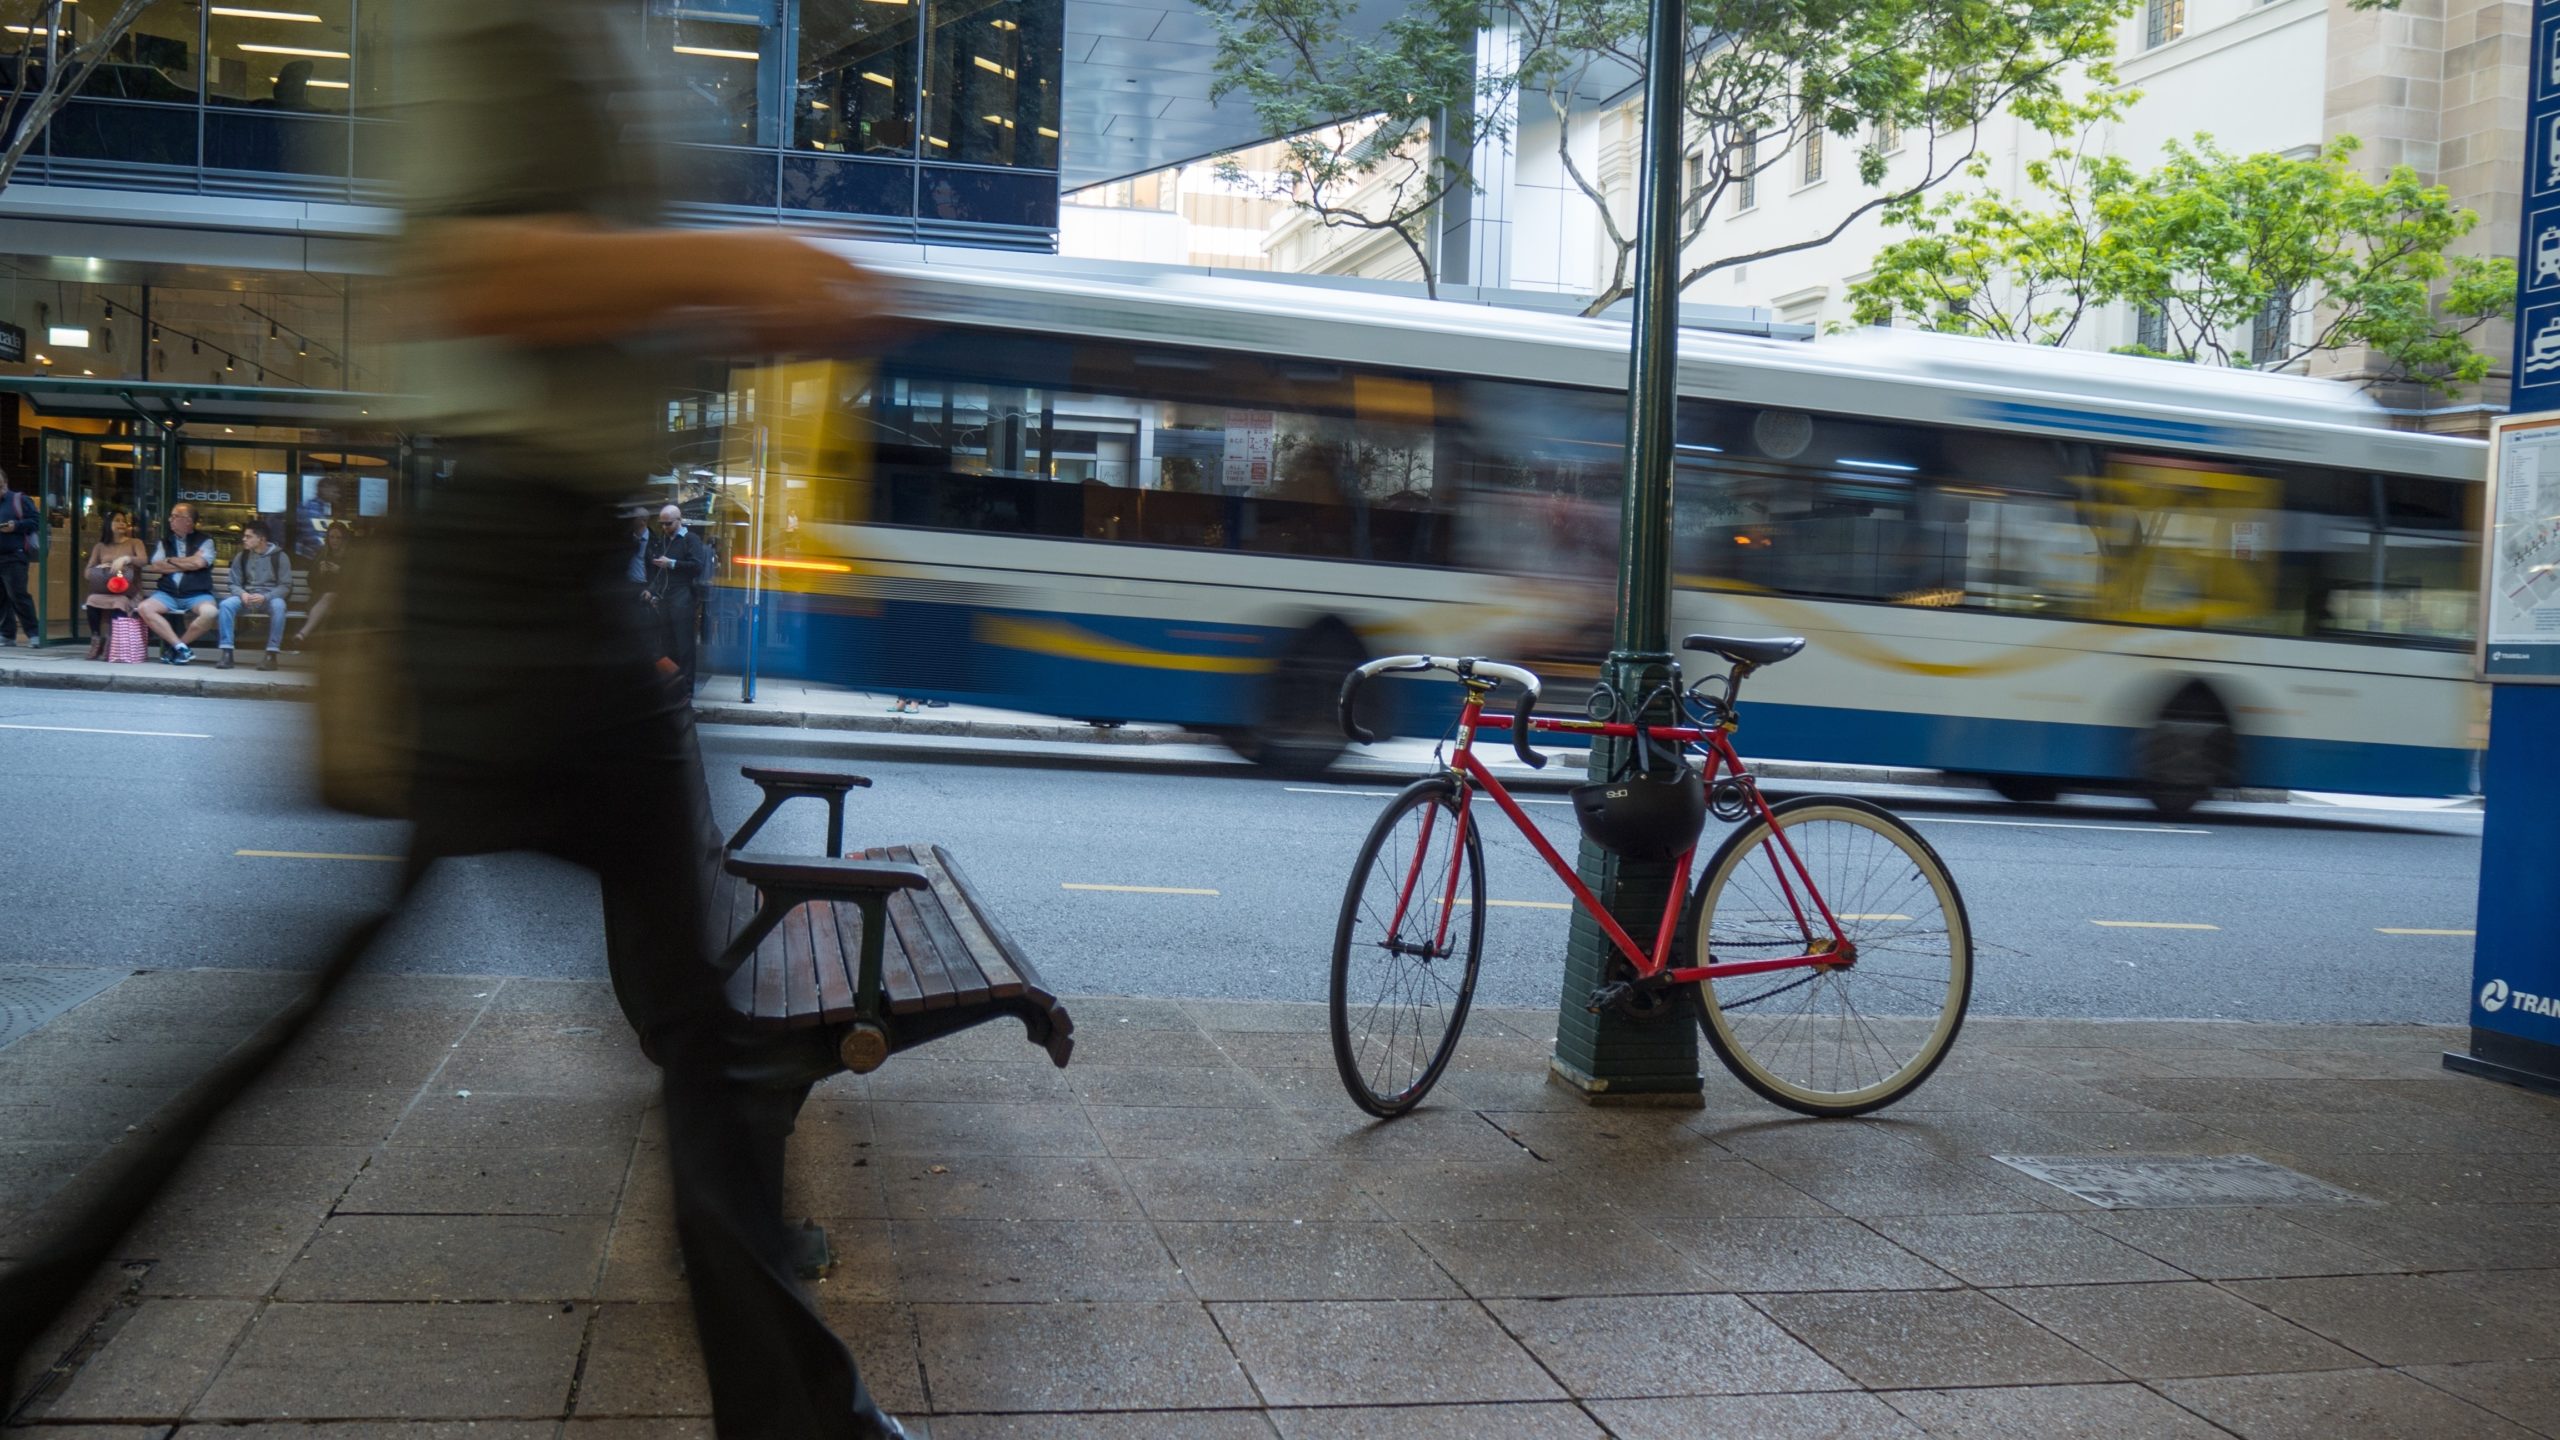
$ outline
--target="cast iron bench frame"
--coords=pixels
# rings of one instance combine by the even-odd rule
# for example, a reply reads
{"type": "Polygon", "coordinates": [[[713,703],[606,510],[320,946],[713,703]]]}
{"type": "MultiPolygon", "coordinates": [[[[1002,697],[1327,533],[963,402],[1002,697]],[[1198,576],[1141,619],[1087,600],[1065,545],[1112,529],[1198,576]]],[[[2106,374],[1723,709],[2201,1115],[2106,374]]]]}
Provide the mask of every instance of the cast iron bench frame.
{"type": "Polygon", "coordinates": [[[784,1029],[827,1028],[835,1033],[837,1056],[849,1071],[868,1074],[895,1053],[1008,1014],[1023,1021],[1029,1039],[1063,1069],[1073,1046],[1071,1017],[940,845],[877,847],[846,858],[842,842],[844,798],[851,789],[871,786],[866,776],[748,765],[740,772],[764,791],[761,805],[728,841],[722,896],[733,937],[722,954],[731,1005],[753,1020],[784,1029]],[[829,809],[827,856],[802,857],[740,851],[784,803],[797,798],[823,799],[829,809]]]}

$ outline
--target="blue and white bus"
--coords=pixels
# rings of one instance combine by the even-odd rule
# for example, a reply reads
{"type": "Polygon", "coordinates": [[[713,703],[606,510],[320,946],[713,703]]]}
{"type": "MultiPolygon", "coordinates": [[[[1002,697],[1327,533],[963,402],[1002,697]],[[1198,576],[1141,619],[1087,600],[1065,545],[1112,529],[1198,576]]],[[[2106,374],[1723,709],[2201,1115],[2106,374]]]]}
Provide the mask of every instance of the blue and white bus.
{"type": "MultiPolygon", "coordinates": [[[[849,245],[899,282],[919,337],[871,366],[799,371],[733,403],[733,431],[763,424],[770,454],[747,574],[774,602],[763,668],[869,689],[1108,721],[1170,721],[1226,735],[1240,752],[1301,774],[1336,758],[1331,699],[1346,668],[1381,652],[1485,653],[1586,672],[1605,642],[1622,444],[1626,328],[1612,322],[1288,284],[1014,261],[981,267],[849,245]]],[[[2379,410],[2344,387],[2292,377],[1885,332],[1804,343],[1696,331],[1682,335],[1675,519],[1675,628],[1806,632],[1808,656],[1756,681],[1745,748],[1757,757],[1936,768],[1978,775],[2017,799],[2079,788],[2137,789],[2174,812],[2228,785],[2435,796],[2469,790],[2483,717],[2469,672],[2484,445],[2387,429],[2379,410]]]]}

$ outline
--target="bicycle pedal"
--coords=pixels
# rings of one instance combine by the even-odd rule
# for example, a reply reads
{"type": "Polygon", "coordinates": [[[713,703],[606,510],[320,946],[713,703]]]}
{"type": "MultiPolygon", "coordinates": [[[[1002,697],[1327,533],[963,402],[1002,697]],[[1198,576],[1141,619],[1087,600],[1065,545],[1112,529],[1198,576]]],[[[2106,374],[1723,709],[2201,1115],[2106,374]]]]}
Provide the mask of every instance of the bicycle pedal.
{"type": "Polygon", "coordinates": [[[1592,1013],[1601,1013],[1624,1004],[1629,996],[1633,987],[1625,981],[1603,984],[1592,991],[1586,1003],[1586,1009],[1592,1013]]]}

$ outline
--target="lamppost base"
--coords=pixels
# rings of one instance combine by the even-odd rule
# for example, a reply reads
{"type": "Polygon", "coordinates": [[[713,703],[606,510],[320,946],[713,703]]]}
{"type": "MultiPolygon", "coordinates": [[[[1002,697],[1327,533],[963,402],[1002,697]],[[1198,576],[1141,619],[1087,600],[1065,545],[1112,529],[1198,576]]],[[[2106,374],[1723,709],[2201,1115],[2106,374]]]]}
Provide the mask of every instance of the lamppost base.
{"type": "Polygon", "coordinates": [[[1578,1095],[1588,1105],[1605,1108],[1704,1109],[1701,1077],[1696,1074],[1622,1075],[1604,1078],[1591,1075],[1561,1057],[1550,1056],[1548,1082],[1578,1095]]]}

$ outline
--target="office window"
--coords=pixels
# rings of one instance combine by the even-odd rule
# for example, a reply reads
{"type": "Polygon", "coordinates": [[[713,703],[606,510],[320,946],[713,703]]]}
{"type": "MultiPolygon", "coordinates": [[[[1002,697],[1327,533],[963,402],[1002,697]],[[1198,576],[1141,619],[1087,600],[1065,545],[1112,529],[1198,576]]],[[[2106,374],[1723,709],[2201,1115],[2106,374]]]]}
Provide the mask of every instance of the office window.
{"type": "Polygon", "coordinates": [[[357,0],[355,16],[356,41],[353,104],[355,114],[388,118],[396,101],[394,64],[400,0],[357,0]]]}
{"type": "Polygon", "coordinates": [[[915,5],[877,0],[802,0],[799,20],[793,144],[798,148],[854,155],[907,156],[916,150],[918,10],[915,5]]]}
{"type": "Polygon", "coordinates": [[[653,58],[666,65],[673,96],[673,127],[678,137],[700,143],[763,146],[778,144],[778,114],[784,38],[776,12],[779,0],[651,0],[648,37],[653,58]]]}
{"type": "Polygon", "coordinates": [[[1684,224],[1692,226],[1698,223],[1705,198],[1707,175],[1706,159],[1702,153],[1693,152],[1686,157],[1686,180],[1683,199],[1684,224]]]}
{"type": "Polygon", "coordinates": [[[2135,311],[2135,343],[2150,352],[2167,354],[2168,340],[2165,311],[2150,307],[2137,307],[2135,311]]]}
{"type": "Polygon", "coordinates": [[[1756,138],[1741,141],[1734,147],[1731,172],[1735,181],[1736,212],[1744,212],[1755,208],[1757,195],[1758,144],[1756,138]]]}
{"type": "Polygon", "coordinates": [[[1808,126],[1800,141],[1800,183],[1808,185],[1821,181],[1824,177],[1826,133],[1817,126],[1808,126]]]}
{"type": "Polygon", "coordinates": [[[923,159],[1054,170],[1058,165],[1060,65],[1064,0],[933,0],[927,44],[927,96],[923,159]]]}
{"type": "Polygon", "coordinates": [[[1889,118],[1876,120],[1873,129],[1873,144],[1878,153],[1888,155],[1898,153],[1902,147],[1902,136],[1899,126],[1889,118]]]}
{"type": "Polygon", "coordinates": [[[350,0],[293,0],[288,4],[249,6],[214,4],[207,9],[205,95],[209,104],[297,112],[346,113],[353,79],[353,36],[350,0]]]}
{"type": "Polygon", "coordinates": [[[2252,365],[2281,364],[2290,348],[2292,313],[2290,293],[2280,291],[2270,297],[2252,322],[2249,354],[2252,365]]]}
{"type": "Polygon", "coordinates": [[[2146,47],[2157,47],[2178,39],[2184,33],[2185,19],[2185,0],[2146,0],[2145,11],[2146,47]]]}
{"type": "MultiPolygon", "coordinates": [[[[201,16],[197,0],[161,0],[146,10],[131,30],[115,44],[81,89],[89,97],[191,104],[197,100],[201,75],[198,50],[201,16]]],[[[31,20],[36,7],[22,4],[6,7],[13,17],[23,12],[31,20]]],[[[15,77],[8,66],[0,64],[0,74],[14,84],[15,77]]],[[[77,34],[80,21],[74,19],[69,26],[77,34]]],[[[66,7],[64,14],[77,16],[77,10],[66,7]]]]}

